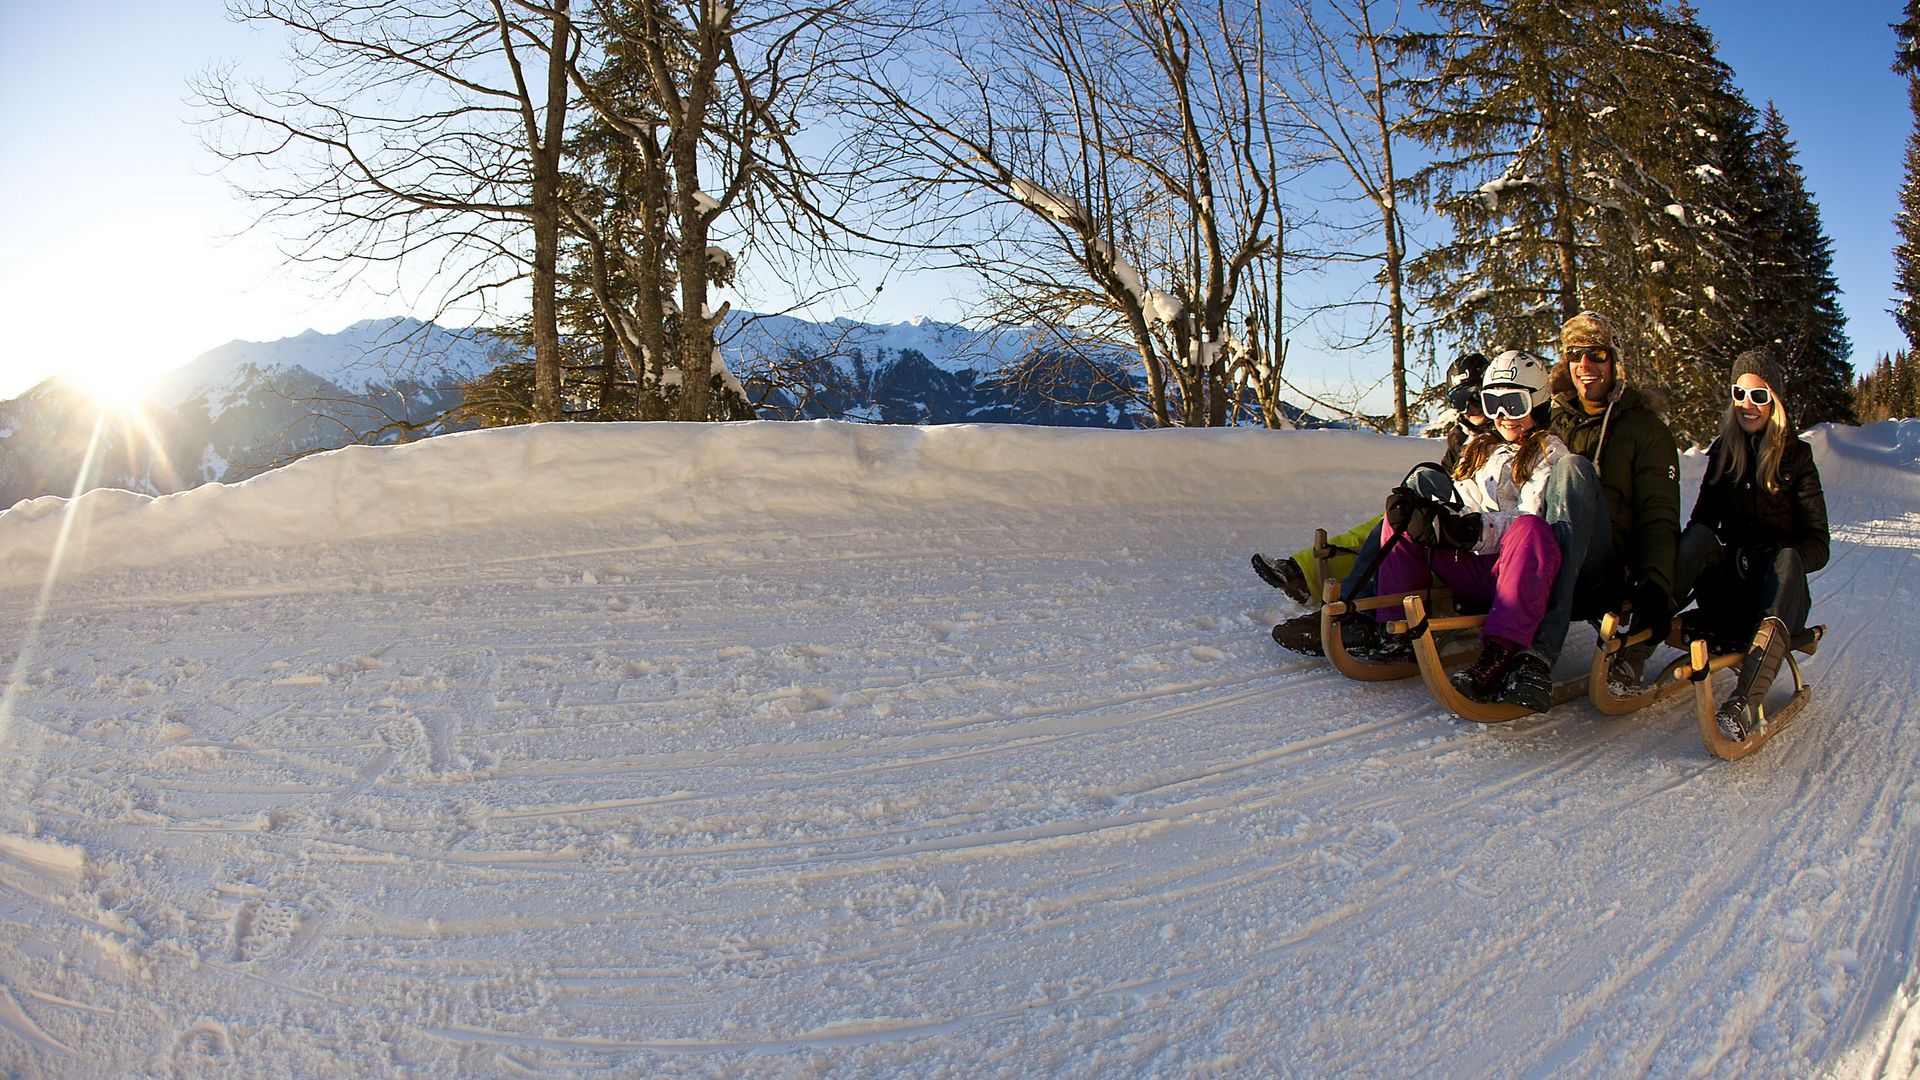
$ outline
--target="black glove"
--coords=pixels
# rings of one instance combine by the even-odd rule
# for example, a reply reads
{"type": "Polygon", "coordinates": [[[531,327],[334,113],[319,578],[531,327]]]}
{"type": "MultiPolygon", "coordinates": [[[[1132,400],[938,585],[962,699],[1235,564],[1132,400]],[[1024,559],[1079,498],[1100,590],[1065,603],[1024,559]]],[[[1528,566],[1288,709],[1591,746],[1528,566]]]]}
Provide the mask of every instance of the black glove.
{"type": "Polygon", "coordinates": [[[1445,549],[1470,550],[1478,544],[1482,533],[1482,516],[1477,513],[1464,513],[1446,504],[1432,503],[1422,512],[1417,510],[1408,524],[1407,535],[1409,539],[1432,547],[1445,549]]]}
{"type": "Polygon", "coordinates": [[[1422,496],[1403,486],[1394,488],[1387,497],[1384,509],[1384,521],[1397,532],[1405,533],[1415,509],[1428,501],[1422,496]]]}
{"type": "Polygon", "coordinates": [[[1635,585],[1632,590],[1629,603],[1628,635],[1632,636],[1644,630],[1651,630],[1654,641],[1664,640],[1669,630],[1674,611],[1674,604],[1666,589],[1655,583],[1646,580],[1635,585]]]}

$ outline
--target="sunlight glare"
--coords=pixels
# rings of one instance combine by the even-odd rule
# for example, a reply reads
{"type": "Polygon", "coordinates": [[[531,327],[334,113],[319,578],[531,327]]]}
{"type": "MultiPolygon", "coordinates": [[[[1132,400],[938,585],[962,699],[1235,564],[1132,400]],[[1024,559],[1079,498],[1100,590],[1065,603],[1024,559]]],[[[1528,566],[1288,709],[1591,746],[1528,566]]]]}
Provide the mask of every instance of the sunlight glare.
{"type": "Polygon", "coordinates": [[[134,410],[145,401],[145,394],[153,380],[153,372],[123,361],[101,360],[75,360],[62,375],[62,381],[81,391],[105,411],[122,412],[134,410]]]}

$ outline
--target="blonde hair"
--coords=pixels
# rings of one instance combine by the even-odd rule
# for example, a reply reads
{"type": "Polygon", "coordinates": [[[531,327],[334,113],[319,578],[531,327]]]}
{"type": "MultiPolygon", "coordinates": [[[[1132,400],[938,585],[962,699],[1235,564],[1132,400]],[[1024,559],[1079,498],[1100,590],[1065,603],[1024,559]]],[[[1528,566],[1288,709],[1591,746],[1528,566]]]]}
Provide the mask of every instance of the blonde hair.
{"type": "Polygon", "coordinates": [[[1709,482],[1727,476],[1737,479],[1755,474],[1768,494],[1778,494],[1780,490],[1779,471],[1787,440],[1786,408],[1777,389],[1769,385],[1768,389],[1773,396],[1773,406],[1761,435],[1756,464],[1750,462],[1746,433],[1740,425],[1736,407],[1729,403],[1718,437],[1722,450],[1718,465],[1708,477],[1709,482]]]}
{"type": "MultiPolygon", "coordinates": [[[[1496,427],[1490,427],[1472,438],[1463,449],[1453,474],[1453,479],[1464,479],[1473,475],[1505,440],[1496,427]]],[[[1522,485],[1546,452],[1546,444],[1550,431],[1545,425],[1535,425],[1521,437],[1513,462],[1513,479],[1522,485]]]]}

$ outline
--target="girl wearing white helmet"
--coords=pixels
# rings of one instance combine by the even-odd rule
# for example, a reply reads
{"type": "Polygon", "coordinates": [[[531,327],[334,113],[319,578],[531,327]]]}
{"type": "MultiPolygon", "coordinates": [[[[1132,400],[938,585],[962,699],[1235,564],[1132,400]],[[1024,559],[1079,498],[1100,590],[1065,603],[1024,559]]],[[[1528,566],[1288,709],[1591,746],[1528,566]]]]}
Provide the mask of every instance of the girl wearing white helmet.
{"type": "MultiPolygon", "coordinates": [[[[1562,558],[1552,530],[1541,517],[1547,480],[1554,463],[1570,453],[1564,443],[1548,431],[1550,363],[1532,353],[1510,349],[1490,363],[1480,393],[1481,406],[1493,426],[1467,443],[1451,476],[1457,504],[1442,506],[1389,504],[1388,528],[1404,528],[1403,541],[1395,545],[1380,568],[1380,595],[1419,591],[1435,573],[1459,599],[1490,603],[1480,658],[1452,677],[1457,688],[1475,700],[1505,702],[1544,712],[1551,700],[1550,664],[1530,650],[1562,558]]],[[[1389,642],[1387,652],[1372,659],[1388,659],[1411,642],[1389,642]]],[[[1398,607],[1378,610],[1381,622],[1402,618],[1398,607]]]]}

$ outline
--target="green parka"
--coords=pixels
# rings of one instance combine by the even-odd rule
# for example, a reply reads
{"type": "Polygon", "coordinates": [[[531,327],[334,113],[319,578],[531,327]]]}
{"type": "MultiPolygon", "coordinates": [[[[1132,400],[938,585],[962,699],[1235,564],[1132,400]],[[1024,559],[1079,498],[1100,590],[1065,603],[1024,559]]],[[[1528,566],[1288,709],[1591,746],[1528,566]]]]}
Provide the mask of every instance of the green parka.
{"type": "Polygon", "coordinates": [[[1623,589],[1648,581],[1673,594],[1681,511],[1677,448],[1671,432],[1649,396],[1625,383],[1624,362],[1616,362],[1616,383],[1605,411],[1590,415],[1584,409],[1565,361],[1557,366],[1552,377],[1553,405],[1550,427],[1573,453],[1593,460],[1601,480],[1611,521],[1614,557],[1623,566],[1623,589]]]}

